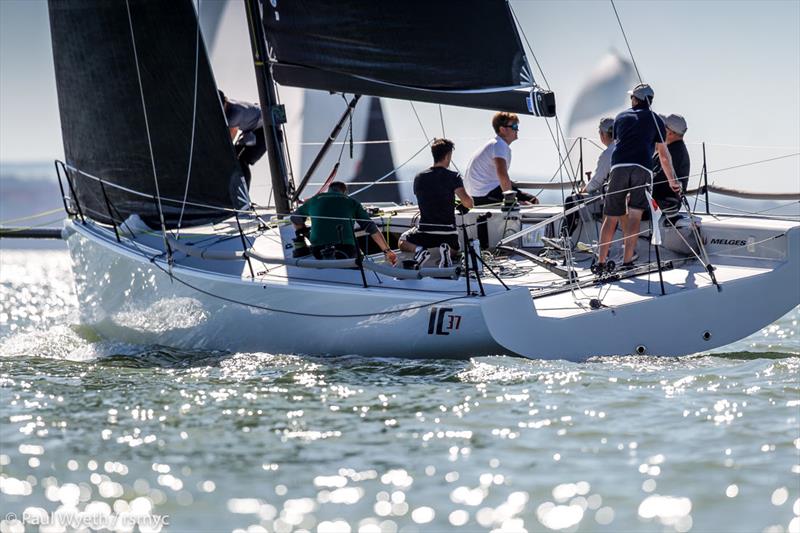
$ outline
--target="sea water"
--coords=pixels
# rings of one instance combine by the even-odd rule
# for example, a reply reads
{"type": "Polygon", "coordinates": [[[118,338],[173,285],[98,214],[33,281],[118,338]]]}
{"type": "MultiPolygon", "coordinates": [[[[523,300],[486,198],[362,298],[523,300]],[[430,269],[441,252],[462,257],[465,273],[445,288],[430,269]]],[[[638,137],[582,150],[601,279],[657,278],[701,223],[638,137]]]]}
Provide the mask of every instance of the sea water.
{"type": "Polygon", "coordinates": [[[157,531],[361,531],[365,532],[460,531],[664,531],[775,532],[800,530],[800,310],[796,309],[770,327],[714,353],[680,358],[606,357],[579,363],[488,357],[462,361],[350,357],[312,358],[285,354],[182,352],[161,347],[122,344],[100,339],[79,323],[66,250],[4,250],[0,259],[0,531],[95,529],[157,531]]]}

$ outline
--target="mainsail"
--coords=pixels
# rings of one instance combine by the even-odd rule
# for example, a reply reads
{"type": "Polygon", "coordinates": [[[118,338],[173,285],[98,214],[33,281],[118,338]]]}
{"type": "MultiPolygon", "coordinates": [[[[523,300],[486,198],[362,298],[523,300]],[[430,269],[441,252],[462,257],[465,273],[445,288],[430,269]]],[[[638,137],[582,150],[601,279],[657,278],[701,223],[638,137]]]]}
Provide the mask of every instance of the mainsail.
{"type": "Polygon", "coordinates": [[[509,8],[505,0],[410,0],[403,2],[379,2],[367,0],[295,0],[291,2],[272,1],[263,3],[263,24],[274,58],[273,72],[277,83],[299,87],[515,112],[530,114],[526,99],[534,82],[509,8]]]}
{"type": "Polygon", "coordinates": [[[104,223],[118,222],[135,213],[152,226],[159,225],[159,203],[167,227],[176,227],[181,216],[184,226],[218,220],[231,216],[223,210],[237,207],[236,188],[241,184],[241,171],[236,160],[191,0],[135,0],[119,1],[97,0],[49,0],[51,33],[65,155],[75,185],[77,198],[86,214],[104,223]],[[182,210],[184,195],[187,203],[182,210]]]}

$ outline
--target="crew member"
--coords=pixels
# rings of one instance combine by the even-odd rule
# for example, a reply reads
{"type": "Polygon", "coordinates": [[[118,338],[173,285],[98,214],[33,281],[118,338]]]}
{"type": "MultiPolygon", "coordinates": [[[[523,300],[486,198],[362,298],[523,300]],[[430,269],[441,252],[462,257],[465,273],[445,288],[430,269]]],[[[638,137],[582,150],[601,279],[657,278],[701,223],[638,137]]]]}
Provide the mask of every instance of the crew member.
{"type": "Polygon", "coordinates": [[[671,189],[658,157],[653,157],[653,170],[654,176],[652,196],[664,213],[669,214],[675,213],[680,210],[681,199],[679,195],[685,193],[688,183],[690,171],[690,159],[687,147],[683,139],[688,126],[685,119],[682,115],[671,114],[664,119],[666,130],[666,142],[676,176],[681,186],[681,192],[677,193],[671,189]]]}
{"type": "Polygon", "coordinates": [[[511,160],[511,152],[510,145],[518,138],[519,120],[516,114],[505,112],[497,112],[492,119],[492,126],[496,134],[495,138],[488,142],[473,155],[467,167],[464,181],[466,190],[472,197],[476,206],[503,203],[503,192],[516,191],[516,197],[519,202],[539,203],[535,196],[523,192],[510,180],[509,171],[511,160]]]}
{"type": "Polygon", "coordinates": [[[219,96],[222,103],[231,138],[234,142],[234,148],[248,186],[251,180],[250,166],[256,163],[266,152],[266,143],[260,106],[256,104],[229,99],[220,89],[219,96]]]}
{"type": "Polygon", "coordinates": [[[355,258],[358,252],[353,227],[354,222],[369,235],[392,265],[396,264],[397,256],[390,248],[377,226],[360,203],[347,195],[347,185],[342,182],[336,181],[331,183],[327,192],[316,194],[292,213],[291,219],[298,237],[304,237],[306,233],[305,218],[312,217],[310,237],[312,254],[318,259],[355,258]]]}
{"type": "Polygon", "coordinates": [[[439,268],[450,267],[459,249],[459,244],[454,212],[454,198],[458,197],[462,207],[468,209],[474,206],[473,200],[465,189],[461,176],[448,168],[452,159],[454,144],[451,140],[441,138],[433,140],[431,149],[434,165],[417,175],[414,180],[413,190],[417,198],[420,214],[419,226],[412,228],[401,235],[399,242],[400,249],[407,252],[414,252],[414,259],[417,266],[421,266],[429,256],[428,248],[439,246],[440,256],[439,268]]]}
{"type": "MultiPolygon", "coordinates": [[[[587,184],[582,187],[578,194],[567,197],[564,204],[565,210],[570,208],[587,197],[597,196],[602,194],[610,173],[611,160],[615,145],[613,135],[614,118],[604,117],[599,121],[599,138],[605,148],[598,158],[595,170],[587,184]]],[[[578,213],[571,213],[564,219],[570,235],[575,231],[579,218],[578,213]]],[[[589,207],[590,212],[600,214],[602,210],[602,200],[595,200],[589,207]]]]}
{"type": "Polygon", "coordinates": [[[653,153],[657,152],[671,189],[676,192],[680,191],[680,185],[676,179],[666,144],[666,130],[663,120],[650,109],[654,96],[652,88],[646,84],[639,84],[630,91],[631,108],[617,115],[614,125],[615,148],[612,157],[611,173],[604,208],[604,218],[601,230],[598,263],[593,267],[596,273],[607,271],[606,262],[611,241],[618,223],[622,222],[624,245],[623,268],[633,268],[633,260],[643,211],[648,208],[645,189],[652,179],[651,166],[653,153]]]}

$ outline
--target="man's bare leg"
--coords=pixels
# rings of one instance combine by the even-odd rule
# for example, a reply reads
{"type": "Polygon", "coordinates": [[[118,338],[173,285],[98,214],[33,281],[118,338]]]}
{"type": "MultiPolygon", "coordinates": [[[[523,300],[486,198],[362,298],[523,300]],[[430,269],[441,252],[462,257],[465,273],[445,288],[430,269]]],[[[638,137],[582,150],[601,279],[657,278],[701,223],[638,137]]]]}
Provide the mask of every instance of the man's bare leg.
{"type": "Polygon", "coordinates": [[[600,243],[598,253],[598,263],[605,263],[607,258],[610,245],[620,217],[616,216],[605,216],[601,227],[600,238],[600,243]]]}
{"type": "Polygon", "coordinates": [[[626,222],[623,226],[625,247],[624,248],[624,252],[623,263],[630,263],[633,259],[633,258],[638,240],[640,225],[643,213],[642,209],[629,208],[626,222]]]}
{"type": "Polygon", "coordinates": [[[406,252],[410,252],[412,253],[416,251],[417,245],[416,245],[405,240],[401,240],[398,242],[398,246],[402,251],[406,252]]]}

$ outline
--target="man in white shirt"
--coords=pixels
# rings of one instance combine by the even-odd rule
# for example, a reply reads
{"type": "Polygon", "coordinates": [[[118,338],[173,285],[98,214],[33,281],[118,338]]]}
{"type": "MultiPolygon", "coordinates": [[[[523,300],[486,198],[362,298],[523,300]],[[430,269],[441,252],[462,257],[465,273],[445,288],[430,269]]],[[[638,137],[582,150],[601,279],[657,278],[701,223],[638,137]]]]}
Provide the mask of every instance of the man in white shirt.
{"type": "Polygon", "coordinates": [[[498,112],[493,116],[492,123],[496,136],[474,154],[466,169],[464,183],[466,190],[474,200],[476,206],[503,203],[503,193],[515,190],[518,202],[539,203],[535,196],[520,191],[511,180],[508,173],[511,161],[511,155],[510,144],[518,138],[519,120],[516,114],[505,112],[498,112]]]}

